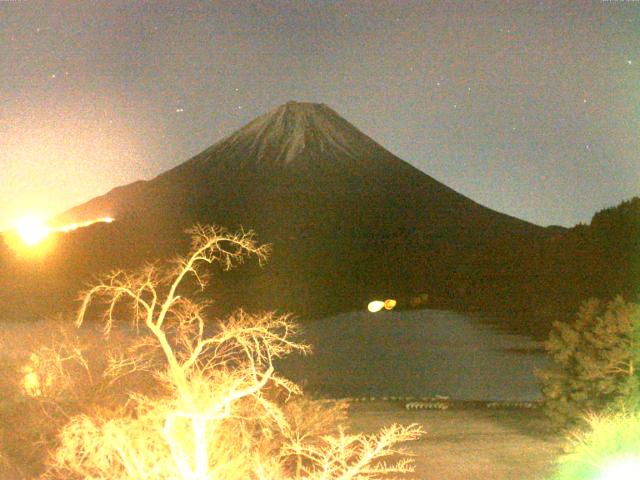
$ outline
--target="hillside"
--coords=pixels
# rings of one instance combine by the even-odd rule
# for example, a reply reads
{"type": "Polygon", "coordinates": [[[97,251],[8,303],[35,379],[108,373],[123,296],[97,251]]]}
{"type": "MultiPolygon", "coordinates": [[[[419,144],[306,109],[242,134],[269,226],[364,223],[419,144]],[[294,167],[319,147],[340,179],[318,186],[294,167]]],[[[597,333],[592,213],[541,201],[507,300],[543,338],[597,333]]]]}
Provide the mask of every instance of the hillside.
{"type": "Polygon", "coordinates": [[[610,299],[619,294],[624,296],[628,301],[637,301],[640,294],[640,197],[635,197],[618,205],[596,212],[589,224],[578,224],[561,235],[531,247],[521,261],[524,269],[533,273],[535,281],[527,285],[523,282],[509,300],[522,311],[528,311],[531,318],[545,319],[547,325],[552,320],[561,320],[573,316],[581,302],[591,297],[610,299]]]}
{"type": "Polygon", "coordinates": [[[181,231],[197,222],[256,230],[261,241],[273,244],[273,258],[262,271],[251,265],[225,278],[222,308],[240,304],[260,308],[283,308],[301,314],[320,314],[361,307],[374,296],[392,295],[405,304],[414,294],[425,293],[430,306],[460,309],[475,308],[471,301],[480,291],[501,292],[521,274],[511,266],[514,258],[527,247],[558,235],[558,229],[546,229],[479,205],[393,155],[325,105],[289,102],[258,118],[236,132],[187,161],[149,181],[142,181],[118,188],[66,212],[55,220],[59,225],[109,215],[117,221],[60,236],[54,252],[39,263],[16,267],[26,279],[32,303],[42,305],[59,304],[59,298],[70,299],[79,287],[97,273],[117,267],[129,267],[184,251],[189,243],[181,231]]]}

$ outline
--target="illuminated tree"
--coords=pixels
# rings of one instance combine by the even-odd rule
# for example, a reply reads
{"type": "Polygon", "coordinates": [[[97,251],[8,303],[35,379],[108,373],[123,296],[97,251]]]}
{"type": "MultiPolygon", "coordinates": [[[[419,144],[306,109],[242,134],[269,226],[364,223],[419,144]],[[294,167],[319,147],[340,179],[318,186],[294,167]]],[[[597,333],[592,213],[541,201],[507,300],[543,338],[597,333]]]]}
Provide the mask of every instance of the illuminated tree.
{"type": "Polygon", "coordinates": [[[587,431],[575,433],[572,437],[566,454],[559,459],[556,473],[552,480],[626,480],[637,479],[640,468],[640,414],[636,412],[632,413],[622,412],[605,415],[591,415],[586,418],[589,427],[587,431]]]}
{"type": "Polygon", "coordinates": [[[115,411],[97,411],[76,416],[63,428],[47,474],[49,478],[118,479],[181,479],[185,480],[234,479],[375,479],[383,475],[412,471],[411,463],[405,459],[393,464],[379,463],[380,459],[403,452],[395,444],[419,437],[421,430],[416,426],[393,426],[373,436],[353,435],[320,435],[317,427],[309,427],[308,414],[321,427],[331,424],[335,417],[343,414],[340,405],[323,411],[307,406],[295,409],[295,399],[302,393],[297,385],[275,373],[273,360],[293,352],[307,352],[309,347],[296,341],[297,327],[288,317],[271,314],[251,315],[241,311],[213,326],[206,318],[207,303],[196,299],[189,287],[205,288],[209,280],[202,267],[219,262],[226,271],[249,255],[265,260],[269,249],[257,245],[252,232],[233,234],[218,228],[197,226],[191,230],[192,250],[188,257],[177,259],[170,269],[151,264],[137,273],[114,272],[84,295],[78,318],[78,326],[88,317],[94,301],[104,305],[104,332],[107,337],[122,317],[127,315],[129,325],[140,334],[138,341],[111,361],[106,373],[117,380],[132,374],[146,375],[145,388],[132,391],[126,404],[115,411]]]}

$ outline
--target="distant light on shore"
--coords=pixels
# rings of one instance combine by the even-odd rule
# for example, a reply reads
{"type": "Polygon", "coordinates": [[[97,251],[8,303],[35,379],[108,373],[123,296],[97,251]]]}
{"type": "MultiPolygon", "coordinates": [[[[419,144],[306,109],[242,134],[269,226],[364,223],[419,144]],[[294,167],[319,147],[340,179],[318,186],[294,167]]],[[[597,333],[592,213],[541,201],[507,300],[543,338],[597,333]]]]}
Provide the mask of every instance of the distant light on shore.
{"type": "Polygon", "coordinates": [[[391,310],[397,305],[397,301],[394,299],[387,299],[384,301],[376,300],[372,301],[368,304],[367,308],[369,312],[374,313],[381,311],[383,309],[387,310],[391,310]]]}
{"type": "Polygon", "coordinates": [[[370,312],[374,313],[378,312],[384,308],[384,306],[385,302],[377,300],[370,302],[367,307],[369,311],[370,312]]]}
{"type": "Polygon", "coordinates": [[[384,301],[384,308],[387,310],[391,310],[397,305],[397,301],[394,299],[388,299],[384,301]]]}

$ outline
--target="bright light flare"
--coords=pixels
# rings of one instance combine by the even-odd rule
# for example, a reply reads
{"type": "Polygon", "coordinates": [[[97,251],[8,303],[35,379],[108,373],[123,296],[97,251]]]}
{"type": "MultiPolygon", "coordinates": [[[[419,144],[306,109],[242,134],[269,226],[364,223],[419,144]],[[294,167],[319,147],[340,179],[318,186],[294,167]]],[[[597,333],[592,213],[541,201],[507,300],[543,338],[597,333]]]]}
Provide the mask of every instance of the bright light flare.
{"type": "Polygon", "coordinates": [[[612,462],[604,468],[600,475],[597,478],[597,480],[635,480],[639,478],[640,473],[640,457],[625,457],[612,462]]]}
{"type": "Polygon", "coordinates": [[[374,313],[381,311],[384,307],[385,306],[385,302],[377,300],[374,300],[369,303],[367,307],[368,311],[374,313]]]}
{"type": "Polygon", "coordinates": [[[111,217],[103,217],[87,221],[68,224],[56,228],[50,227],[42,218],[35,216],[26,216],[15,223],[14,233],[8,236],[16,239],[10,242],[14,248],[22,250],[26,247],[31,251],[37,248],[40,249],[40,245],[43,244],[52,233],[66,233],[90,226],[97,223],[112,223],[115,219],[111,217]]]}
{"type": "Polygon", "coordinates": [[[42,219],[35,217],[26,217],[19,220],[16,225],[16,231],[23,243],[30,246],[34,246],[41,242],[50,234],[51,230],[42,219]]]}

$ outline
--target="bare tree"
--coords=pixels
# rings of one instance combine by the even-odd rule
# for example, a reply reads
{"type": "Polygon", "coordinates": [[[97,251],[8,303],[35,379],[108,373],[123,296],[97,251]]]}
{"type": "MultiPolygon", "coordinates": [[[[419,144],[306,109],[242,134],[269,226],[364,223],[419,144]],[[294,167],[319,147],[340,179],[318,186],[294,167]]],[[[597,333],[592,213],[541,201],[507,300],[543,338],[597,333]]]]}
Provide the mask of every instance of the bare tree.
{"type": "MultiPolygon", "coordinates": [[[[136,273],[114,272],[84,294],[77,324],[83,324],[93,302],[104,304],[104,333],[108,336],[122,314],[122,305],[131,306],[129,324],[140,333],[139,341],[125,353],[112,359],[108,373],[116,378],[131,372],[148,371],[162,387],[160,395],[131,392],[128,406],[114,415],[81,415],[73,418],[61,432],[59,446],[52,455],[48,478],[209,480],[214,478],[235,479],[364,479],[411,471],[410,462],[405,459],[391,465],[376,462],[381,458],[404,452],[393,447],[396,443],[417,438],[421,432],[417,426],[401,427],[393,426],[376,436],[344,435],[318,437],[300,429],[284,404],[301,394],[300,387],[275,373],[274,360],[295,351],[306,353],[310,348],[296,340],[298,328],[289,317],[271,313],[252,315],[239,311],[224,321],[218,321],[212,331],[206,317],[207,302],[196,300],[187,289],[191,280],[201,290],[209,283],[203,266],[217,262],[227,271],[248,256],[256,256],[261,263],[267,258],[268,248],[257,244],[252,232],[231,233],[208,225],[191,228],[192,248],[190,255],[176,260],[170,269],[151,264],[136,273]]],[[[328,409],[326,415],[335,415],[337,410],[328,409]]]]}

